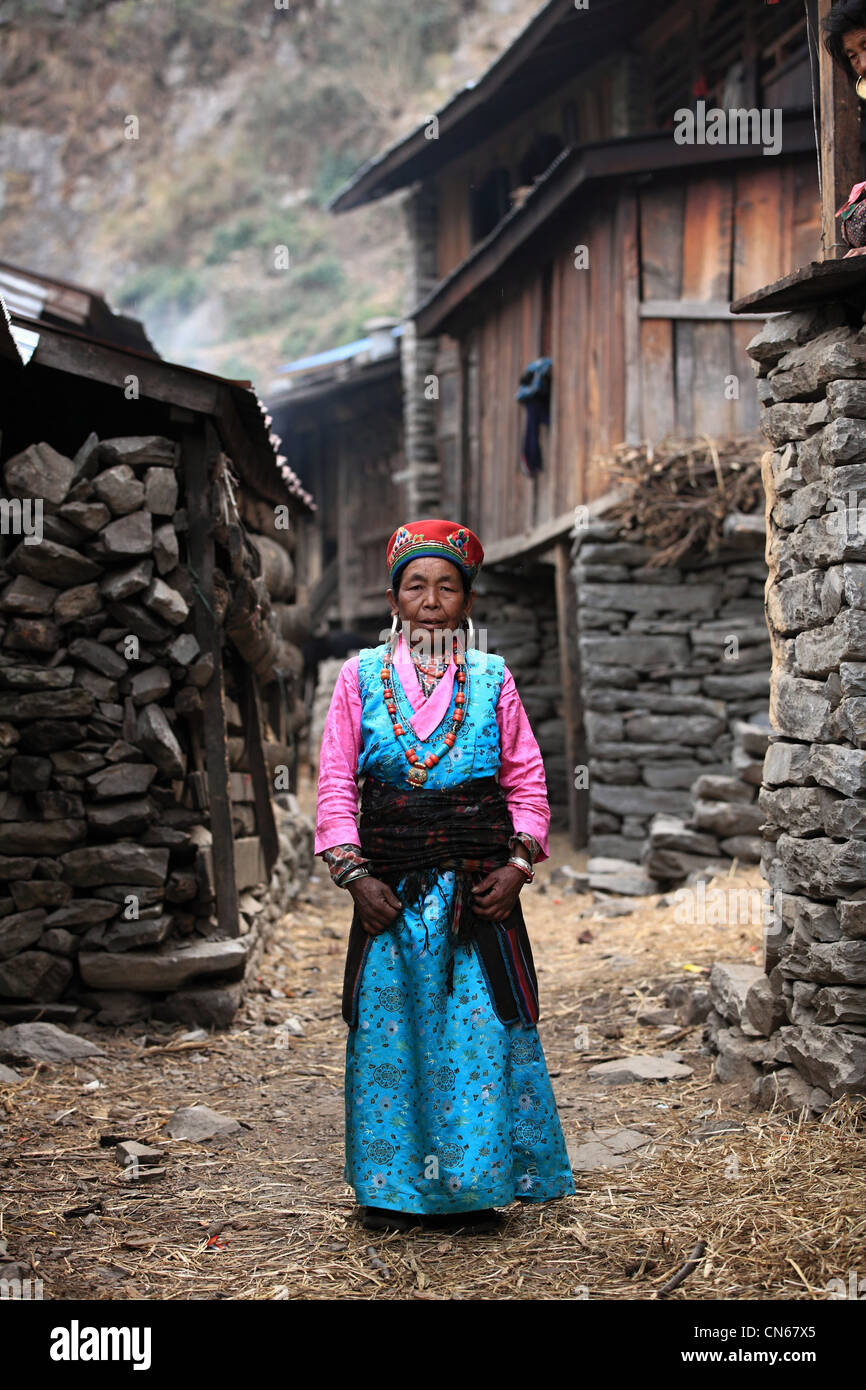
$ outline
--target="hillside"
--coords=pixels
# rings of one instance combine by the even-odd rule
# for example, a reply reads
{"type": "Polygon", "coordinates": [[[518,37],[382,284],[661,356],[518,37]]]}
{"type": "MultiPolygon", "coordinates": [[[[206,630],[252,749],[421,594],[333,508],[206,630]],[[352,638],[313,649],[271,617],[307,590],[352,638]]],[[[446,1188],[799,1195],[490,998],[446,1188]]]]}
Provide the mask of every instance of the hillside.
{"type": "Polygon", "coordinates": [[[403,311],[405,239],[397,198],[337,218],[324,209],[329,196],[362,162],[441,105],[454,90],[480,74],[539,6],[532,0],[369,0],[351,4],[332,0],[276,0],[0,0],[0,77],[6,117],[0,132],[0,257],[103,290],[114,305],[143,317],[158,349],[168,358],[266,385],[279,363],[361,335],[367,318],[403,311]]]}

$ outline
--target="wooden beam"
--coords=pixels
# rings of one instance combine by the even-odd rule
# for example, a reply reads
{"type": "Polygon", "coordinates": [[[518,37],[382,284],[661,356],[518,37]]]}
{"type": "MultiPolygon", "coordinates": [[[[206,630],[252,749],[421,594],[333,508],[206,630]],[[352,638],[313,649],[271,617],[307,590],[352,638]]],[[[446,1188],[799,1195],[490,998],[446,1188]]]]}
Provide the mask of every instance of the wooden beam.
{"type": "Polygon", "coordinates": [[[181,463],[184,473],[189,530],[188,538],[191,567],[197,590],[194,608],[195,634],[203,653],[212,653],[214,661],[213,675],[202,691],[202,715],[213,849],[213,867],[219,937],[226,938],[238,936],[240,929],[231,810],[224,685],[221,643],[222,635],[213,610],[214,596],[213,582],[214,562],[213,519],[211,511],[212,476],[219,451],[219,443],[212,425],[208,420],[202,428],[187,427],[182,434],[181,463]]]}
{"type": "Polygon", "coordinates": [[[625,390],[625,441],[635,445],[643,439],[641,375],[640,371],[639,314],[641,291],[640,279],[639,214],[637,194],[631,191],[623,192],[618,209],[623,218],[623,303],[625,390]]]}
{"type": "MultiPolygon", "coordinates": [[[[568,535],[575,525],[575,513],[573,509],[531,529],[485,545],[485,567],[493,564],[537,556],[546,551],[568,535]]],[[[616,488],[587,503],[585,510],[589,518],[601,516],[609,507],[627,495],[627,488],[616,488]]]]}
{"type": "Polygon", "coordinates": [[[14,320],[38,332],[39,342],[32,359],[36,364],[113,386],[122,392],[126,379],[131,375],[137,377],[139,396],[185,407],[202,415],[215,412],[220,383],[197,374],[190,369],[178,368],[136,352],[112,347],[67,330],[47,326],[40,321],[14,315],[14,320]]]}
{"type": "MultiPolygon", "coordinates": [[[[820,41],[819,48],[820,102],[820,153],[822,176],[822,246],[824,259],[840,259],[849,248],[843,241],[836,212],[847,200],[852,186],[862,178],[860,151],[860,120],[859,103],[850,75],[837,66],[820,41]]],[[[833,0],[818,0],[818,18],[819,32],[823,20],[831,11],[833,0]]]]}
{"type": "Polygon", "coordinates": [[[269,877],[279,855],[279,841],[271,793],[271,778],[266,764],[263,747],[262,726],[257,683],[254,673],[248,665],[244,664],[240,679],[240,687],[247,752],[247,759],[253,788],[257,831],[260,839],[266,870],[269,877]]]}
{"type": "Polygon", "coordinates": [[[588,798],[575,788],[575,768],[587,761],[578,671],[579,655],[576,626],[576,596],[570,568],[570,542],[563,538],[556,546],[556,568],[555,577],[558,645],[559,651],[568,784],[569,834],[572,847],[576,849],[586,845],[588,837],[588,798]]]}
{"type": "Polygon", "coordinates": [[[639,305],[639,318],[644,319],[697,320],[718,321],[749,318],[763,321],[766,316],[757,313],[734,315],[730,310],[728,301],[660,300],[646,300],[639,305]]]}
{"type": "Polygon", "coordinates": [[[851,259],[815,261],[776,281],[734,301],[731,306],[733,312],[740,318],[746,317],[745,311],[762,311],[761,316],[765,317],[766,313],[788,311],[806,308],[830,298],[851,298],[854,303],[861,304],[866,291],[866,257],[858,256],[851,259]]]}

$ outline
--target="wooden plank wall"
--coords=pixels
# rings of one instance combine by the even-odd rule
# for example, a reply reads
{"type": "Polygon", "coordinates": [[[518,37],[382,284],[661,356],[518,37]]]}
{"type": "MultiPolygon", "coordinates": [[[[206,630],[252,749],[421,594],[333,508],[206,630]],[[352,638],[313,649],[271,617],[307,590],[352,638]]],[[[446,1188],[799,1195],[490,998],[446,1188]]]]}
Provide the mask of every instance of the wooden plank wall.
{"type": "Polygon", "coordinates": [[[525,477],[519,466],[526,412],[514,399],[523,367],[541,352],[543,272],[546,253],[521,280],[503,277],[500,295],[494,294],[472,337],[478,363],[478,466],[469,472],[467,491],[469,523],[491,538],[506,537],[557,517],[588,496],[600,495],[607,482],[593,459],[622,438],[625,430],[624,315],[625,286],[619,273],[629,218],[616,216],[616,199],[581,218],[580,236],[552,248],[550,354],[554,362],[553,395],[554,407],[550,430],[542,433],[543,471],[535,481],[525,477]],[[575,267],[576,245],[588,247],[589,270],[575,267]]]}
{"type": "MultiPolygon", "coordinates": [[[[775,159],[709,175],[660,182],[640,193],[642,300],[727,301],[776,279],[816,256],[820,231],[813,160],[806,158],[781,162],[775,159]]],[[[645,319],[640,322],[643,436],[655,443],[666,433],[728,435],[756,429],[759,409],[753,385],[753,368],[744,348],[757,329],[755,322],[645,319]],[[726,378],[737,377],[739,397],[726,390],[726,378]]]]}
{"type": "Polygon", "coordinates": [[[638,318],[639,301],[668,300],[721,304],[773,280],[815,257],[820,229],[814,162],[803,156],[795,160],[766,159],[710,174],[684,173],[613,191],[594,189],[576,201],[566,229],[552,244],[540,245],[524,272],[503,272],[478,314],[466,344],[477,362],[476,404],[468,395],[468,438],[477,439],[477,464],[464,463],[468,522],[489,540],[511,537],[601,495],[611,485],[601,459],[628,436],[658,443],[665,434],[727,436],[756,430],[759,411],[752,367],[744,348],[760,325],[731,319],[638,318]],[[550,430],[543,434],[544,468],[537,481],[528,480],[518,469],[525,411],[514,400],[522,367],[541,352],[542,290],[545,264],[551,257],[550,354],[553,359],[553,410],[550,430]],[[575,268],[573,248],[582,243],[589,248],[589,271],[575,268]]]}
{"type": "Polygon", "coordinates": [[[405,518],[405,487],[393,481],[393,474],[406,465],[402,447],[402,422],[396,389],[391,383],[355,393],[351,401],[333,411],[332,439],[337,465],[332,503],[338,517],[339,606],[342,623],[350,628],[359,618],[389,615],[384,593],[387,586],[384,558],[387,541],[401,518],[405,518]]]}
{"type": "Polygon", "coordinates": [[[437,191],[437,264],[439,278],[444,278],[468,256],[472,248],[471,221],[471,193],[493,169],[502,168],[509,170],[513,189],[518,186],[520,165],[530,146],[541,133],[558,136],[564,145],[577,142],[586,143],[607,138],[613,134],[614,68],[609,62],[592,71],[578,74],[533,108],[531,121],[522,113],[473,147],[468,154],[449,163],[435,175],[437,191]]]}

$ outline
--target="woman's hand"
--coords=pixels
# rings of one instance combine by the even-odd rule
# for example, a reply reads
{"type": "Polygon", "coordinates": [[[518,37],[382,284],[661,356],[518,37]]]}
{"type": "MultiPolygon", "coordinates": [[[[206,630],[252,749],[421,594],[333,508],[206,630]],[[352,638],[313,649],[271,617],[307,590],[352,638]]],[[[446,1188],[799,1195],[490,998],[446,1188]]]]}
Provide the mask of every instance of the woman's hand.
{"type": "Polygon", "coordinates": [[[866,245],[863,246],[855,247],[845,253],[844,259],[845,258],[866,254],[866,245]]]}
{"type": "Polygon", "coordinates": [[[393,922],[402,910],[403,905],[388,885],[370,875],[366,875],[353,880],[347,887],[358,909],[362,925],[367,933],[373,936],[378,936],[393,922]]]}
{"type": "Polygon", "coordinates": [[[521,887],[527,880],[525,875],[516,867],[507,865],[492,871],[479,883],[472,888],[474,913],[480,918],[492,921],[500,921],[507,917],[513,909],[518,899],[521,887]]]}

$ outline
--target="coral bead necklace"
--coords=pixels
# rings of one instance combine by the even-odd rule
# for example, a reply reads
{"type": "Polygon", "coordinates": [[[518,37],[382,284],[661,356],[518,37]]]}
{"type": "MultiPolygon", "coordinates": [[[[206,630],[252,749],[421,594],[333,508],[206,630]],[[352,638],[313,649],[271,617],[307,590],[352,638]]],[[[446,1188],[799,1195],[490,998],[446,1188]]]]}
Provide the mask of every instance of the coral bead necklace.
{"type": "Polygon", "coordinates": [[[410,784],[417,787],[426,783],[429,769],[434,767],[454,746],[459,731],[463,724],[467,706],[467,679],[465,657],[455,636],[453,650],[456,669],[457,690],[453,712],[441,747],[435,752],[429,753],[422,758],[416,747],[409,745],[407,733],[398,716],[392,674],[390,653],[384,657],[380,675],[383,685],[383,694],[394,732],[402,748],[409,767],[407,775],[410,784]]]}

